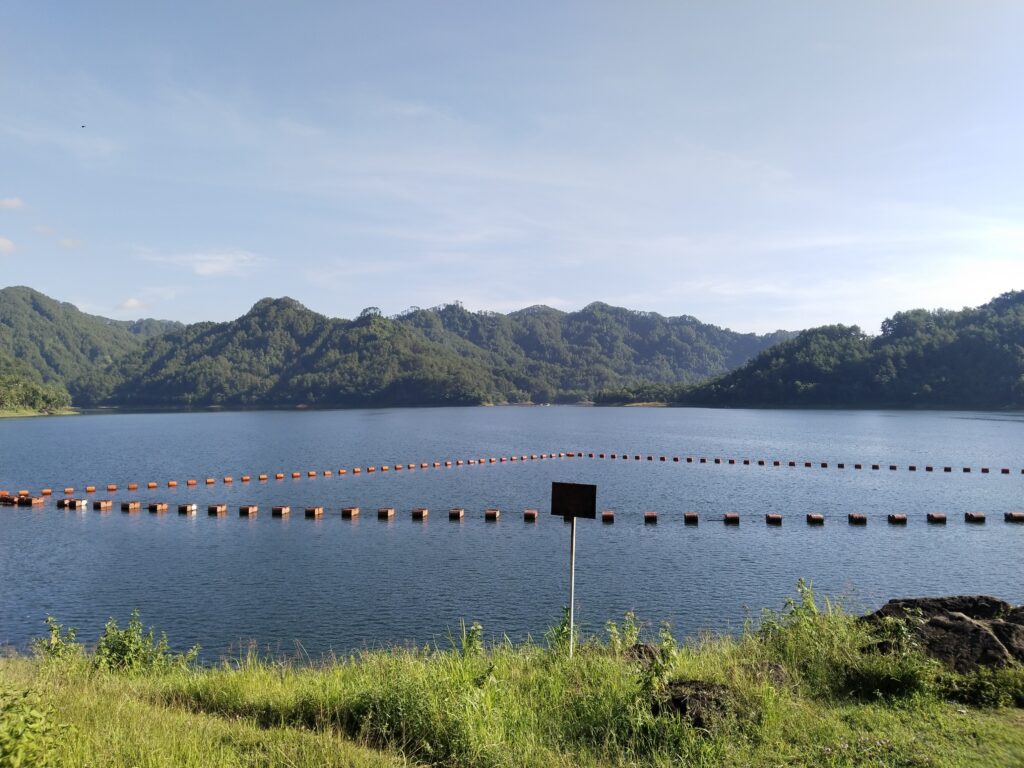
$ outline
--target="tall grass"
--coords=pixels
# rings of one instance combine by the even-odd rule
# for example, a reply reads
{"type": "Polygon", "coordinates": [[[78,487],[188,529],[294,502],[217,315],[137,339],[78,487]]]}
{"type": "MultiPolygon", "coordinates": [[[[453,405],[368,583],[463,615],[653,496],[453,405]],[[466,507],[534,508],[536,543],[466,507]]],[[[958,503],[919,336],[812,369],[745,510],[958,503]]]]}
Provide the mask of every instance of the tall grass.
{"type": "MultiPolygon", "coordinates": [[[[870,627],[802,585],[784,612],[766,614],[739,637],[704,636],[681,644],[662,626],[653,645],[639,647],[640,628],[633,615],[607,626],[607,636],[586,639],[570,660],[557,626],[542,644],[483,646],[481,627],[465,628],[449,647],[366,652],[317,664],[300,664],[248,655],[212,668],[200,668],[143,632],[136,616],[123,643],[100,642],[99,649],[120,648],[125,658],[163,658],[147,665],[121,665],[97,653],[88,654],[54,622],[36,660],[16,659],[0,662],[0,688],[34,692],[49,724],[75,729],[59,761],[103,753],[110,765],[129,764],[149,740],[185,762],[138,762],[145,765],[184,764],[203,755],[210,765],[418,764],[448,766],[885,765],[918,766],[1024,765],[1024,719],[1020,711],[976,709],[982,706],[1024,705],[1024,673],[1018,666],[966,676],[951,675],[923,656],[900,626],[870,627]],[[163,722],[200,722],[210,737],[200,741],[194,729],[174,737],[172,732],[149,733],[142,723],[155,711],[163,722]],[[93,712],[106,697],[118,697],[122,728],[114,731],[93,712]],[[711,695],[700,721],[680,713],[680,695],[711,695]],[[312,762],[342,743],[347,762],[312,762]],[[274,762],[273,749],[289,757],[274,762]]],[[[0,768],[16,764],[0,756],[0,768]]]]}

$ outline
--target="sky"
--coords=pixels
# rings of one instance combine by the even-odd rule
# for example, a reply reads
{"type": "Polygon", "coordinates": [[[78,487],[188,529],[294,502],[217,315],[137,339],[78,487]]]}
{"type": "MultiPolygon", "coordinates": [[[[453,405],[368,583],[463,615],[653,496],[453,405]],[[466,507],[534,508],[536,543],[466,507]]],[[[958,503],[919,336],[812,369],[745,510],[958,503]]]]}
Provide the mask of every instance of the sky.
{"type": "Polygon", "coordinates": [[[290,296],[331,317],[352,317],[370,305],[388,314],[460,300],[468,309],[506,312],[538,303],[572,311],[596,301],[669,315],[689,315],[740,331],[792,330],[841,321],[876,333],[883,318],[903,309],[975,306],[1024,283],[1024,3],[1014,0],[806,2],[725,0],[341,2],[24,0],[0,4],[0,285],[28,285],[89,312],[117,318],[157,317],[189,322],[237,318],[264,296],[290,296]]]}

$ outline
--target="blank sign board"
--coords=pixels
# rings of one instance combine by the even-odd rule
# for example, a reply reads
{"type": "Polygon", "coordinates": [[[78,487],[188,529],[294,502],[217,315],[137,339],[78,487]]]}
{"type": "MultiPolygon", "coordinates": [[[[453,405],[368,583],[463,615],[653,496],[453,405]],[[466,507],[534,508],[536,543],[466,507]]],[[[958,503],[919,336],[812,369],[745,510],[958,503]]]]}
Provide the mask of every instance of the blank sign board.
{"type": "Polygon", "coordinates": [[[596,497],[597,489],[596,485],[571,483],[552,482],[551,514],[568,518],[596,518],[596,497]]]}

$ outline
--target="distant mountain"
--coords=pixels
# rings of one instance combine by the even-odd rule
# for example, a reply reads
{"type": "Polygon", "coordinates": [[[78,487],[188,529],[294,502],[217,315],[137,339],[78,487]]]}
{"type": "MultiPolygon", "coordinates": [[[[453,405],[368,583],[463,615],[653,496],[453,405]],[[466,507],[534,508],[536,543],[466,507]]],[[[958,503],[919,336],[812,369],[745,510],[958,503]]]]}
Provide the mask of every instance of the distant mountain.
{"type": "Polygon", "coordinates": [[[87,391],[95,389],[98,374],[102,379],[102,370],[124,355],[140,348],[145,341],[171,329],[182,327],[180,323],[154,320],[118,321],[83,313],[71,304],[58,302],[30,288],[24,287],[0,288],[0,372],[40,383],[56,384],[66,388],[76,400],[87,391]]]}
{"type": "Polygon", "coordinates": [[[537,307],[506,315],[468,312],[459,305],[413,311],[388,319],[371,307],[354,320],[332,319],[313,312],[290,298],[261,300],[246,315],[228,323],[200,323],[154,337],[107,368],[105,385],[80,394],[84,403],[144,407],[320,405],[324,406],[425,405],[580,400],[608,382],[620,384],[646,380],[695,380],[740,362],[779,337],[736,334],[686,318],[668,318],[595,304],[575,314],[537,307]]]}
{"type": "Polygon", "coordinates": [[[883,323],[880,336],[868,336],[855,326],[832,325],[803,331],[794,338],[762,352],[744,366],[700,386],[674,388],[663,398],[681,404],[724,406],[907,407],[1000,409],[1024,407],[1024,291],[1006,293],[982,306],[956,311],[919,309],[898,313],[883,323]]]}

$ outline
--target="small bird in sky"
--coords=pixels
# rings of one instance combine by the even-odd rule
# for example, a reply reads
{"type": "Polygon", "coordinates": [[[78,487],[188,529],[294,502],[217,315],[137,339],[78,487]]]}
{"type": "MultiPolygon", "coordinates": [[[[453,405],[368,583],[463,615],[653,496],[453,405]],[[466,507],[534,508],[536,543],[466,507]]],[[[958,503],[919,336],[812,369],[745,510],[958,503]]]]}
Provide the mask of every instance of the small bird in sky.
{"type": "Polygon", "coordinates": [[[87,125],[83,124],[82,123],[81,128],[86,128],[86,126],[87,125]]]}

